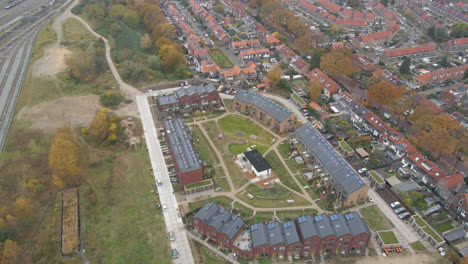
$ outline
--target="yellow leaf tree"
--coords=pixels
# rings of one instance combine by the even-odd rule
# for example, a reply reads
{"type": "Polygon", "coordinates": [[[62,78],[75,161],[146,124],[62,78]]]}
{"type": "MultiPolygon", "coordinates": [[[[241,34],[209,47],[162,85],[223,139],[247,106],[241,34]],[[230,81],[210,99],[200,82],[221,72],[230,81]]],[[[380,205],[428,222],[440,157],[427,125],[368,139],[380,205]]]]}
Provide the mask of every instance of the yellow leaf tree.
{"type": "Polygon", "coordinates": [[[281,66],[277,65],[268,71],[266,75],[269,81],[274,85],[278,85],[281,79],[282,74],[283,74],[281,66]]]}
{"type": "Polygon", "coordinates": [[[351,59],[351,55],[346,50],[342,49],[333,49],[332,51],[326,54],[321,57],[320,69],[326,72],[331,75],[340,75],[351,76],[358,73],[358,69],[351,59]]]}
{"type": "Polygon", "coordinates": [[[6,240],[4,244],[3,253],[4,263],[8,263],[14,264],[12,263],[17,263],[17,258],[20,251],[20,246],[14,241],[10,240],[6,240]]]}
{"type": "Polygon", "coordinates": [[[185,59],[182,53],[178,50],[176,48],[174,45],[163,45],[159,50],[159,55],[161,59],[161,63],[163,68],[165,72],[173,72],[179,67],[184,65],[185,61],[185,59]]]}
{"type": "Polygon", "coordinates": [[[31,200],[24,197],[18,197],[13,204],[13,208],[14,214],[18,217],[23,220],[31,220],[33,215],[33,209],[32,202],[31,200]]]}
{"type": "Polygon", "coordinates": [[[386,81],[381,81],[369,86],[368,91],[368,97],[376,103],[380,105],[388,105],[392,103],[400,98],[404,95],[404,87],[395,87],[391,84],[386,81]]]}
{"type": "Polygon", "coordinates": [[[323,87],[321,86],[319,81],[311,81],[309,84],[309,88],[310,98],[315,101],[319,101],[321,97],[321,92],[322,94],[323,87]]]}

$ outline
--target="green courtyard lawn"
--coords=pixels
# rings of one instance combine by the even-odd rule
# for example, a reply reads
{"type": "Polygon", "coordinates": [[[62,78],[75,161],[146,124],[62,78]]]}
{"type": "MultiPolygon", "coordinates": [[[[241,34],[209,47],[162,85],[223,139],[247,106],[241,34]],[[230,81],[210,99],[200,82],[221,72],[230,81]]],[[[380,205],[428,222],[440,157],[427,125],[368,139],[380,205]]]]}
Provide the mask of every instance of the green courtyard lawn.
{"type": "Polygon", "coordinates": [[[206,264],[222,264],[226,263],[226,261],[215,254],[210,250],[205,247],[206,246],[200,245],[199,250],[201,255],[203,259],[203,263],[206,264]]]}
{"type": "Polygon", "coordinates": [[[208,52],[215,61],[220,68],[231,68],[234,66],[233,64],[225,54],[219,49],[210,49],[208,52]]]}
{"type": "Polygon", "coordinates": [[[250,199],[246,196],[250,191],[246,190],[236,194],[236,197],[245,202],[255,207],[260,208],[283,208],[299,206],[305,206],[312,205],[308,201],[294,193],[289,194],[289,195],[282,199],[262,199],[256,198],[250,199]],[[290,204],[287,203],[287,200],[294,200],[294,203],[290,204]]]}
{"type": "Polygon", "coordinates": [[[363,208],[359,211],[362,216],[367,223],[370,229],[374,230],[375,231],[384,230],[388,230],[394,227],[393,223],[386,217],[378,207],[374,206],[368,206],[370,207],[363,208]]]}
{"type": "Polygon", "coordinates": [[[290,193],[291,192],[279,184],[275,184],[273,188],[261,188],[253,184],[251,184],[247,186],[247,190],[253,195],[260,198],[280,198],[284,197],[290,193]]]}
{"type": "Polygon", "coordinates": [[[445,223],[441,224],[438,224],[434,225],[434,227],[438,232],[442,233],[450,230],[454,228],[454,226],[450,223],[445,223]]]}
{"type": "Polygon", "coordinates": [[[292,97],[298,102],[303,105],[307,104],[306,103],[302,98],[295,93],[292,93],[292,97]]]}
{"type": "Polygon", "coordinates": [[[265,157],[265,158],[268,162],[272,168],[273,171],[283,184],[292,189],[298,192],[301,192],[301,190],[292,177],[284,166],[277,154],[273,151],[270,151],[265,157]]]}
{"type": "Polygon", "coordinates": [[[267,151],[269,147],[264,145],[259,144],[248,141],[245,142],[247,143],[241,144],[235,144],[233,143],[228,146],[230,154],[237,155],[242,153],[247,152],[247,148],[252,147],[250,146],[256,145],[256,149],[262,154],[263,154],[267,151]]]}
{"type": "Polygon", "coordinates": [[[343,141],[340,141],[338,142],[341,147],[348,152],[353,152],[353,149],[349,146],[347,142],[342,140],[343,141]]]}
{"type": "Polygon", "coordinates": [[[384,244],[398,244],[399,242],[399,241],[396,237],[393,231],[387,231],[383,232],[378,232],[380,236],[381,237],[384,244]]]}
{"type": "Polygon", "coordinates": [[[242,117],[237,115],[228,115],[218,120],[219,127],[222,131],[227,132],[235,136],[237,132],[242,132],[243,134],[242,138],[249,140],[254,140],[254,141],[268,145],[271,145],[271,142],[274,137],[273,135],[259,126],[257,124],[246,117],[242,117]],[[250,138],[251,134],[257,136],[257,139],[250,138]]]}
{"type": "Polygon", "coordinates": [[[313,215],[317,215],[318,213],[319,212],[315,209],[307,209],[305,210],[296,210],[282,211],[278,211],[276,212],[276,216],[283,222],[285,221],[297,219],[298,217],[303,216],[309,214],[313,215]]]}
{"type": "Polygon", "coordinates": [[[241,170],[235,163],[232,159],[232,155],[226,154],[228,155],[223,155],[223,159],[227,168],[229,175],[231,178],[234,188],[238,189],[239,188],[246,184],[248,181],[247,177],[244,174],[241,170]]]}
{"type": "Polygon", "coordinates": [[[232,102],[233,104],[233,99],[223,99],[224,107],[225,105],[226,110],[231,110],[232,102]]]}
{"type": "Polygon", "coordinates": [[[376,182],[380,184],[385,182],[384,181],[377,173],[378,172],[373,171],[369,171],[368,173],[371,177],[375,179],[376,182]]]}
{"type": "Polygon", "coordinates": [[[192,134],[192,137],[193,141],[196,151],[200,154],[201,158],[205,164],[206,165],[214,165],[219,163],[219,160],[216,154],[198,126],[190,126],[190,130],[192,134]]]}
{"type": "Polygon", "coordinates": [[[416,242],[410,243],[410,246],[414,249],[412,250],[419,251],[424,251],[428,249],[419,241],[414,241],[416,242]]]}

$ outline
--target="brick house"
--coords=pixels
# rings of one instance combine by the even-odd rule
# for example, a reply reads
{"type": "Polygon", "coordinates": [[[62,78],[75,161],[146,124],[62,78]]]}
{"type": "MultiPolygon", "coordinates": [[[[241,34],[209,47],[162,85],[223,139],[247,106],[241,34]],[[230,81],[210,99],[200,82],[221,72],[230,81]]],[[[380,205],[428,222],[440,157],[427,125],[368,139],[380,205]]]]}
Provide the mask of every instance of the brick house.
{"type": "Polygon", "coordinates": [[[452,67],[450,68],[440,69],[419,75],[419,76],[415,78],[422,84],[430,85],[431,84],[440,84],[445,81],[450,79],[455,80],[462,80],[464,76],[464,72],[468,69],[468,65],[461,65],[463,66],[452,67]]]}
{"type": "Polygon", "coordinates": [[[347,162],[336,151],[318,131],[308,122],[295,130],[295,142],[293,139],[293,145],[301,155],[306,162],[312,164],[316,168],[315,172],[319,177],[319,182],[328,188],[335,190],[337,198],[341,201],[343,206],[349,206],[363,203],[366,199],[369,187],[364,184],[357,174],[347,162]]]}
{"type": "Polygon", "coordinates": [[[232,105],[234,111],[247,114],[248,115],[273,131],[277,133],[283,133],[291,130],[294,126],[296,118],[294,114],[283,106],[268,98],[262,95],[241,89],[240,88],[237,92],[232,105]]]}
{"type": "Polygon", "coordinates": [[[246,50],[260,47],[260,44],[259,40],[255,39],[250,39],[252,40],[235,41],[231,42],[230,46],[231,50],[235,52],[238,51],[246,50]]]}
{"type": "Polygon", "coordinates": [[[406,56],[412,58],[432,57],[436,55],[436,45],[431,44],[431,45],[418,46],[409,48],[405,48],[390,50],[385,51],[384,56],[387,60],[394,60],[401,59],[406,56]]]}
{"type": "Polygon", "coordinates": [[[164,130],[164,135],[166,139],[176,171],[179,182],[182,187],[188,184],[198,182],[203,180],[204,173],[204,169],[199,156],[195,150],[191,140],[191,137],[184,124],[182,119],[167,119],[163,120],[164,130]]]}
{"type": "Polygon", "coordinates": [[[322,95],[324,98],[328,99],[335,94],[341,92],[341,87],[326,74],[322,72],[319,68],[316,68],[306,74],[306,78],[310,81],[317,81],[322,87],[323,88],[322,95]]]}
{"type": "Polygon", "coordinates": [[[161,117],[166,118],[172,116],[178,116],[200,110],[208,111],[219,108],[222,104],[218,91],[213,84],[209,84],[205,85],[203,84],[199,86],[191,86],[188,88],[180,88],[173,94],[156,98],[156,102],[158,113],[161,117]]]}
{"type": "Polygon", "coordinates": [[[459,105],[463,102],[464,98],[466,98],[468,94],[468,85],[464,84],[457,87],[451,88],[446,90],[442,93],[442,97],[448,101],[446,102],[454,106],[459,105]]]}
{"type": "Polygon", "coordinates": [[[265,48],[261,49],[252,49],[254,48],[246,50],[241,51],[239,55],[242,62],[245,63],[246,61],[255,60],[259,60],[268,59],[270,56],[270,52],[269,50],[265,48]]]}

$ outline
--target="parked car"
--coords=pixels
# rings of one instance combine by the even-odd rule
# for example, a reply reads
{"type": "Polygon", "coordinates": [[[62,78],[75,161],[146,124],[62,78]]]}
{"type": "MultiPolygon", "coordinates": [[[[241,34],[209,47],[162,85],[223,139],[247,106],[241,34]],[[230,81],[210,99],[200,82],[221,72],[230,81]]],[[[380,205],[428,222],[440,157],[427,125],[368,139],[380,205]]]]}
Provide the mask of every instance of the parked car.
{"type": "Polygon", "coordinates": [[[394,202],[393,202],[390,204],[391,208],[396,208],[401,206],[400,202],[396,201],[394,202]]]}
{"type": "Polygon", "coordinates": [[[367,172],[368,171],[367,168],[362,168],[358,170],[358,173],[363,174],[367,172]]]}
{"type": "Polygon", "coordinates": [[[168,233],[169,240],[172,242],[175,241],[175,236],[173,232],[172,231],[168,233]]]}
{"type": "Polygon", "coordinates": [[[327,135],[326,138],[327,140],[331,140],[332,139],[336,137],[333,135],[327,135]]]}
{"type": "Polygon", "coordinates": [[[321,133],[324,134],[328,133],[328,130],[327,129],[323,129],[322,128],[321,133]]]}
{"type": "Polygon", "coordinates": [[[162,204],[162,208],[163,212],[166,212],[167,210],[167,205],[166,204],[162,204]]]}
{"type": "Polygon", "coordinates": [[[394,209],[394,211],[396,214],[400,214],[407,211],[406,210],[404,207],[399,207],[401,208],[394,209]]]}
{"type": "Polygon", "coordinates": [[[399,214],[398,213],[398,217],[401,219],[405,219],[409,217],[410,217],[410,213],[406,212],[404,212],[399,214]]]}
{"type": "Polygon", "coordinates": [[[172,249],[172,257],[173,259],[177,259],[179,257],[179,253],[178,253],[177,249],[172,249]]]}

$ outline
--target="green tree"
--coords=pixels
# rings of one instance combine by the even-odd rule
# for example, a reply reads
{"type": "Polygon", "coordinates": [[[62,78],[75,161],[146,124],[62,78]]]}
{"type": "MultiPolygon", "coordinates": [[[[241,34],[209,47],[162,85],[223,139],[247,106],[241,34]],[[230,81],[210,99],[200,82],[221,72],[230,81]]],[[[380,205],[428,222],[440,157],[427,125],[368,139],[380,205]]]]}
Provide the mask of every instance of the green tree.
{"type": "Polygon", "coordinates": [[[159,57],[154,55],[150,55],[152,56],[148,56],[147,61],[148,66],[152,69],[155,70],[160,70],[161,68],[161,62],[159,57]]]}
{"type": "Polygon", "coordinates": [[[274,85],[278,85],[281,79],[282,73],[283,75],[282,68],[278,65],[276,65],[276,66],[269,70],[266,75],[269,81],[274,85]]]}
{"type": "Polygon", "coordinates": [[[461,22],[456,22],[456,23],[452,25],[450,36],[454,38],[464,38],[468,37],[468,23],[460,21],[461,22]]]}
{"type": "Polygon", "coordinates": [[[144,34],[140,39],[140,47],[145,50],[147,50],[151,49],[153,44],[152,45],[152,40],[149,34],[144,34]]]}
{"type": "Polygon", "coordinates": [[[383,6],[387,7],[388,5],[388,0],[382,0],[380,1],[383,6]]]}
{"type": "Polygon", "coordinates": [[[402,64],[400,65],[399,72],[402,74],[406,75],[410,73],[410,71],[411,59],[408,57],[404,57],[403,60],[402,64]]]}
{"type": "Polygon", "coordinates": [[[443,67],[449,67],[450,65],[448,58],[448,56],[444,56],[440,61],[440,65],[443,67]]]}
{"type": "Polygon", "coordinates": [[[323,51],[318,49],[316,50],[315,50],[310,61],[311,70],[312,69],[314,69],[320,67],[321,60],[322,54],[323,56],[323,51]]]}
{"type": "Polygon", "coordinates": [[[446,28],[442,27],[439,28],[431,27],[428,30],[428,35],[432,38],[437,41],[447,41],[449,38],[448,32],[447,32],[446,28]]]}

